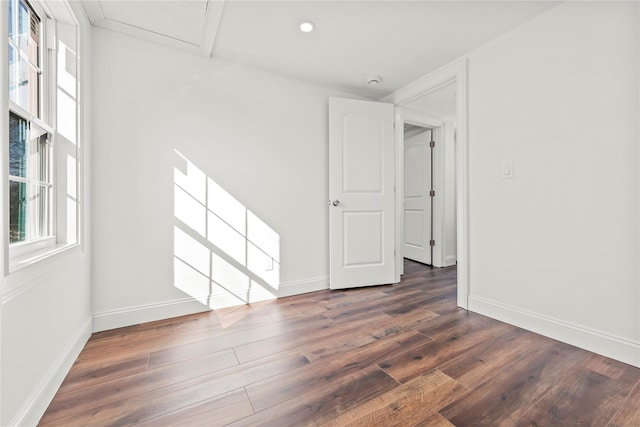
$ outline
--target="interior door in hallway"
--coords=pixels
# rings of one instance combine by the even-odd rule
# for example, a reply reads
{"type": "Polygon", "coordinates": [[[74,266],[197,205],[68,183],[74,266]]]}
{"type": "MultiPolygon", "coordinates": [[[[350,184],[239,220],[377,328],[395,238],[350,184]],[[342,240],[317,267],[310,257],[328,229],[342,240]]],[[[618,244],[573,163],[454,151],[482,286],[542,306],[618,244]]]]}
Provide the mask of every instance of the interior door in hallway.
{"type": "Polygon", "coordinates": [[[431,145],[433,129],[417,128],[419,133],[415,134],[415,128],[412,135],[405,133],[404,150],[404,198],[403,202],[404,228],[404,238],[403,257],[426,264],[432,265],[433,253],[431,244],[433,232],[433,207],[432,150],[431,145]]]}
{"type": "Polygon", "coordinates": [[[394,283],[395,276],[395,219],[394,210],[395,206],[394,121],[394,105],[384,103],[337,98],[329,98],[329,168],[330,288],[336,289],[394,283]]]}

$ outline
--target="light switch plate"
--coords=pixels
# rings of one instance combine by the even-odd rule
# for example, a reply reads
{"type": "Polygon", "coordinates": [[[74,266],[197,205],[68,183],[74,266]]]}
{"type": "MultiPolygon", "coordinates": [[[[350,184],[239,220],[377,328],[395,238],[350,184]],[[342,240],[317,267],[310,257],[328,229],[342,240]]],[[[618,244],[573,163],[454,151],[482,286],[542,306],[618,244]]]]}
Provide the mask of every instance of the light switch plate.
{"type": "Polygon", "coordinates": [[[512,179],[514,176],[514,162],[512,161],[505,161],[501,163],[501,179],[512,179]]]}

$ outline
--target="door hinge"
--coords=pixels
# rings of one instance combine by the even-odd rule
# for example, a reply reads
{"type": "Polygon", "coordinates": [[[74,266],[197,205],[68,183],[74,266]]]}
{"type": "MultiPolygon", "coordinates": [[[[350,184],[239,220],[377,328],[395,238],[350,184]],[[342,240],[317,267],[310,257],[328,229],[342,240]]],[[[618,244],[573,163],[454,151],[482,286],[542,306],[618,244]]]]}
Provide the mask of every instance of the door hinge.
{"type": "Polygon", "coordinates": [[[435,240],[430,240],[429,245],[431,246],[435,246],[435,240]]]}
{"type": "Polygon", "coordinates": [[[430,148],[435,148],[435,141],[430,141],[430,142],[429,144],[430,148]]]}
{"type": "Polygon", "coordinates": [[[433,198],[434,196],[435,198],[435,192],[434,190],[430,190],[429,192],[429,196],[433,198]]]}

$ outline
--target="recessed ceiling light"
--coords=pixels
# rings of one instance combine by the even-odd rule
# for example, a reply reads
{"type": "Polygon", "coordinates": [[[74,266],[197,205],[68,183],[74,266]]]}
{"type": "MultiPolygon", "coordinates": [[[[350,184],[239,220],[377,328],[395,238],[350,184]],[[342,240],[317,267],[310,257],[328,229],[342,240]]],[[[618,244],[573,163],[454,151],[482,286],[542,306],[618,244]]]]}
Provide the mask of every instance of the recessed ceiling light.
{"type": "Polygon", "coordinates": [[[302,32],[309,33],[313,31],[314,29],[314,25],[313,23],[309,21],[305,21],[300,24],[300,27],[299,27],[302,32]]]}

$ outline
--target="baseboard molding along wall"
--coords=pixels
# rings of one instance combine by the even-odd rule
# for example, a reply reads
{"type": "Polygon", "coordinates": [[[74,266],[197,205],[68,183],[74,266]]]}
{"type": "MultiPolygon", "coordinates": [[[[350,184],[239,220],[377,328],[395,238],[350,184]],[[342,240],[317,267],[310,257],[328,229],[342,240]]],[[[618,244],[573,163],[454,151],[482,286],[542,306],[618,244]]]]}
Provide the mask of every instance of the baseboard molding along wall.
{"type": "MultiPolygon", "coordinates": [[[[226,307],[243,304],[248,295],[251,302],[273,299],[272,295],[258,289],[248,290],[233,291],[242,297],[237,297],[232,294],[217,294],[195,298],[186,298],[158,303],[127,307],[122,309],[104,311],[93,315],[93,332],[97,332],[159,320],[207,311],[221,307],[226,307]]],[[[322,290],[329,288],[329,277],[321,277],[306,280],[285,282],[281,283],[278,290],[278,298],[322,290]]]]}
{"type": "Polygon", "coordinates": [[[445,257],[445,266],[451,266],[456,264],[457,262],[457,256],[455,255],[450,255],[445,257]]]}
{"type": "Polygon", "coordinates": [[[329,289],[329,277],[320,277],[318,278],[309,279],[305,280],[285,282],[280,284],[278,291],[278,296],[279,298],[323,290],[329,289]]]}
{"type": "Polygon", "coordinates": [[[89,317],[78,329],[72,337],[46,373],[11,421],[9,426],[16,427],[29,427],[37,425],[81,351],[91,335],[92,331],[92,321],[89,317]]]}
{"type": "Polygon", "coordinates": [[[525,329],[596,353],[628,364],[633,366],[640,367],[640,343],[618,337],[578,325],[503,304],[487,299],[475,296],[469,296],[469,310],[525,329]]]}
{"type": "Polygon", "coordinates": [[[206,311],[211,309],[194,298],[184,298],[182,299],[169,301],[158,303],[135,306],[101,312],[93,315],[93,332],[96,332],[128,326],[185,315],[206,311]]]}

